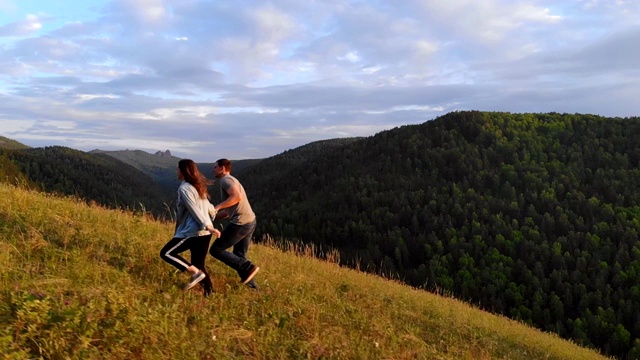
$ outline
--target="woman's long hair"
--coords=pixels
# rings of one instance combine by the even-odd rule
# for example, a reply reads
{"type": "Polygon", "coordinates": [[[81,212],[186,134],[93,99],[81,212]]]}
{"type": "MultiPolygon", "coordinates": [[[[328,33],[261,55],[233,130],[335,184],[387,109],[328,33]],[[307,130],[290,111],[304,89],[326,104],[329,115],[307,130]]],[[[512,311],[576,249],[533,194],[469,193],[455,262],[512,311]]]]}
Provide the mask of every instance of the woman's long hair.
{"type": "Polygon", "coordinates": [[[185,181],[195,187],[201,199],[210,198],[207,190],[207,186],[212,184],[212,182],[201,174],[197,167],[196,163],[192,160],[188,159],[181,159],[178,163],[178,167],[183,176],[185,181]]]}

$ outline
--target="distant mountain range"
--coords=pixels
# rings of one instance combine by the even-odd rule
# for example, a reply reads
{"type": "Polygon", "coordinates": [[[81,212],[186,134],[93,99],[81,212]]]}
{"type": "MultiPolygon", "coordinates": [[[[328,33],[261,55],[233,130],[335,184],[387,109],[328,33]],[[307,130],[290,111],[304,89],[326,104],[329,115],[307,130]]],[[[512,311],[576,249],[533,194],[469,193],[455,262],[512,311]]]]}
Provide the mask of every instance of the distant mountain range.
{"type": "Polygon", "coordinates": [[[96,149],[88,152],[93,154],[98,153],[109,155],[133,166],[142,171],[148,170],[146,169],[175,167],[180,158],[171,155],[169,150],[164,151],[159,151],[153,154],[140,150],[128,150],[108,151],[96,149]]]}
{"type": "MultiPolygon", "coordinates": [[[[130,150],[108,151],[100,150],[96,149],[88,152],[94,154],[104,154],[110,156],[134,167],[143,173],[151,177],[166,190],[171,192],[177,189],[179,182],[176,177],[176,171],[177,163],[181,158],[173,156],[169,150],[156,152],[154,155],[140,150],[130,150]]],[[[263,159],[246,159],[244,160],[232,160],[234,173],[241,173],[246,169],[260,162],[263,159]]],[[[208,178],[212,178],[212,170],[215,163],[198,163],[199,170],[208,178]]]]}
{"type": "Polygon", "coordinates": [[[89,153],[61,146],[53,146],[41,148],[17,148],[0,150],[0,159],[1,181],[23,184],[43,191],[75,196],[90,202],[95,202],[108,207],[114,207],[138,211],[142,210],[151,212],[158,216],[168,216],[167,207],[172,201],[172,194],[153,179],[136,168],[113,157],[97,153],[89,153]]]}
{"type": "MultiPolygon", "coordinates": [[[[175,199],[175,192],[179,184],[175,169],[180,158],[172,155],[169,150],[159,151],[154,154],[139,150],[104,151],[98,149],[86,152],[59,146],[32,148],[17,141],[4,137],[0,137],[0,181],[20,184],[45,191],[77,196],[111,207],[119,207],[131,209],[142,207],[160,217],[170,217],[175,199]]],[[[232,160],[235,174],[241,173],[248,168],[258,163],[263,159],[247,159],[245,160],[232,160]]],[[[212,178],[213,163],[198,163],[199,168],[205,176],[212,178]]]]}
{"type": "Polygon", "coordinates": [[[139,150],[130,150],[108,151],[100,150],[96,149],[88,152],[91,154],[103,154],[119,160],[133,167],[152,178],[156,182],[167,191],[171,191],[177,189],[179,182],[176,176],[176,167],[180,158],[171,155],[170,152],[159,152],[152,154],[139,150]]]}

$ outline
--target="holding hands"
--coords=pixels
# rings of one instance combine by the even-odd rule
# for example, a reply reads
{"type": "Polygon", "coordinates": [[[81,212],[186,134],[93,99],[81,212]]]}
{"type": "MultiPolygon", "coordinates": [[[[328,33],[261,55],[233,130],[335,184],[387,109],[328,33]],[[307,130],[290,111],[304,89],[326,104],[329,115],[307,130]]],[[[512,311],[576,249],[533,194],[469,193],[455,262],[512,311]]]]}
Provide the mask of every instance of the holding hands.
{"type": "Polygon", "coordinates": [[[221,211],[219,211],[216,216],[215,219],[219,220],[223,220],[229,218],[229,215],[227,211],[223,210],[221,211]]]}
{"type": "Polygon", "coordinates": [[[214,234],[216,238],[220,238],[221,237],[221,233],[220,230],[217,229],[210,225],[207,225],[206,228],[213,236],[214,234]]]}
{"type": "MultiPolygon", "coordinates": [[[[218,216],[218,212],[215,208],[211,203],[209,203],[208,210],[208,214],[212,222],[215,221],[218,216]]],[[[206,228],[211,234],[216,236],[216,238],[220,238],[221,234],[221,232],[217,229],[211,225],[207,225],[206,228]]]]}

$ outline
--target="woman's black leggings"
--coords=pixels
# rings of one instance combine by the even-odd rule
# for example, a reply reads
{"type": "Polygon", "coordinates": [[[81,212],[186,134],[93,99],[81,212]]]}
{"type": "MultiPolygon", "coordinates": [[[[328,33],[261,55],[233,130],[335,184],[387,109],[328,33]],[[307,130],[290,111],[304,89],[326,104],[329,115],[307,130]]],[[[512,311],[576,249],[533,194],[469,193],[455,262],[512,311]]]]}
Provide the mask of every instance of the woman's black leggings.
{"type": "Polygon", "coordinates": [[[161,249],[160,256],[163,260],[177,268],[181,271],[185,271],[191,264],[205,273],[206,277],[199,283],[204,290],[205,297],[210,294],[212,290],[212,282],[206,270],[205,265],[206,256],[208,252],[210,241],[213,235],[209,234],[204,236],[183,238],[173,238],[161,249]],[[179,254],[189,249],[191,253],[191,263],[179,255],[179,254]]]}

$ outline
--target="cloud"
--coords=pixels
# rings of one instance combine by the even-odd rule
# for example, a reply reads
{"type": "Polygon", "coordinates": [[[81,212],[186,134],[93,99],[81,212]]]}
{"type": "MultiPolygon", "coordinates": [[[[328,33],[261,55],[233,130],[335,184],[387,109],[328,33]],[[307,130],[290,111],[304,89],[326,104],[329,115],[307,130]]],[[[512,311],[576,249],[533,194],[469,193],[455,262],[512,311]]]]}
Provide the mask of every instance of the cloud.
{"type": "Polygon", "coordinates": [[[0,26],[0,37],[19,36],[23,36],[31,34],[36,32],[40,30],[43,26],[39,17],[35,15],[29,14],[24,20],[0,26]]]}
{"type": "Polygon", "coordinates": [[[450,111],[475,109],[517,112],[585,112],[608,116],[639,115],[640,69],[638,47],[640,36],[640,3],[628,1],[514,1],[500,0],[474,1],[416,0],[402,1],[297,1],[105,0],[90,6],[74,6],[72,12],[54,1],[38,4],[0,2],[0,6],[16,6],[0,25],[0,118],[5,136],[30,144],[55,143],[86,150],[97,148],[113,150],[131,143],[148,152],[169,149],[175,154],[185,154],[199,161],[220,157],[237,158],[265,157],[313,141],[335,137],[366,136],[398,126],[424,122],[450,111]]]}
{"type": "Polygon", "coordinates": [[[14,13],[18,10],[18,6],[11,1],[9,0],[0,0],[0,10],[1,10],[8,13],[14,13]]]}

